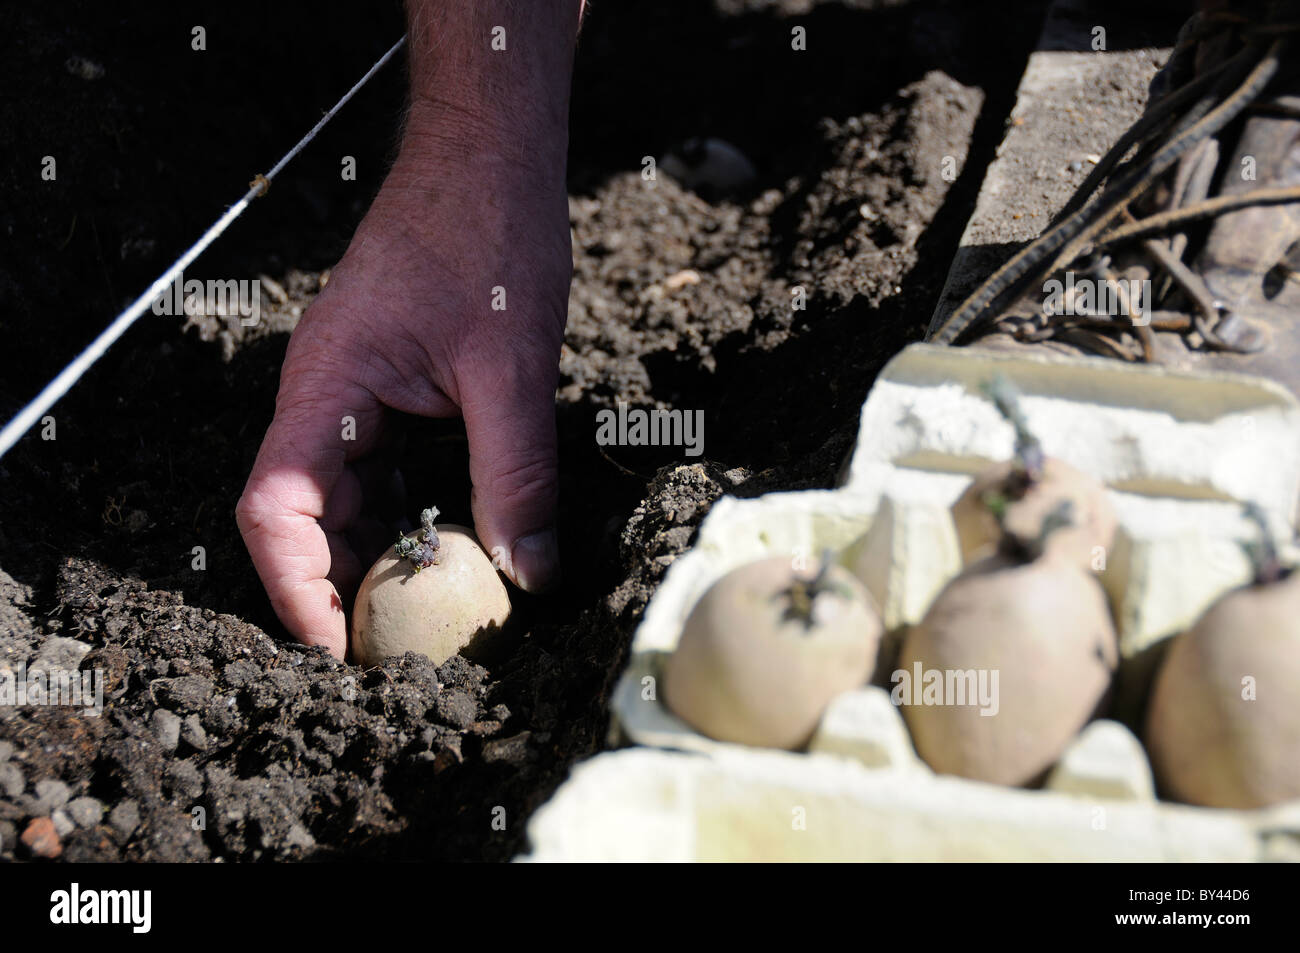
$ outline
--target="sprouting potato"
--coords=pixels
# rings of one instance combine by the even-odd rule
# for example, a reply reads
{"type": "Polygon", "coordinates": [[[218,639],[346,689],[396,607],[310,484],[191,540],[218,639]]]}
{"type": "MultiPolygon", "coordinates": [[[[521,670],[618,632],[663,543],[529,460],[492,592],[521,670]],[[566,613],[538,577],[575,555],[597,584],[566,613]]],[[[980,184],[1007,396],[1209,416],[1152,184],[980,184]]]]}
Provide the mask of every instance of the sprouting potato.
{"type": "MultiPolygon", "coordinates": [[[[937,704],[904,704],[903,712],[918,753],[935,771],[1013,787],[1038,783],[1073,739],[1105,703],[1118,662],[1118,639],[1100,583],[1058,550],[1027,562],[1007,555],[994,555],[968,568],[941,592],[919,625],[908,631],[900,654],[899,671],[908,674],[936,671],[946,684],[964,679],[964,699],[940,693],[937,704]],[[968,690],[982,675],[986,684],[997,686],[992,704],[984,705],[971,698],[968,690]]],[[[913,685],[911,702],[922,693],[913,685]]]]}
{"type": "Polygon", "coordinates": [[[504,628],[512,609],[506,587],[473,533],[469,528],[452,524],[434,524],[438,510],[431,508],[422,513],[422,529],[399,539],[397,545],[374,564],[361,583],[353,612],[352,655],[359,665],[374,665],[386,658],[410,651],[425,655],[439,665],[458,652],[473,658],[504,628]]]}
{"type": "Polygon", "coordinates": [[[1016,462],[1002,462],[979,474],[953,506],[952,513],[964,561],[969,564],[993,554],[1006,540],[1022,549],[1041,536],[1045,517],[1067,501],[1074,515],[1074,525],[1059,530],[1046,541],[1048,549],[1060,549],[1081,567],[1090,564],[1096,547],[1109,550],[1118,522],[1101,483],[1056,458],[1046,457],[1037,473],[1029,474],[1016,462]]]}
{"type": "Polygon", "coordinates": [[[668,706],[695,729],[714,739],[755,746],[789,749],[801,748],[813,734],[826,706],[837,694],[864,684],[872,672],[883,627],[868,591],[848,572],[827,557],[811,579],[793,570],[789,557],[772,557],[740,567],[721,578],[701,598],[688,617],[679,644],[665,665],[663,692],[668,706]]]}
{"type": "Polygon", "coordinates": [[[1016,452],[1014,460],[998,463],[978,475],[951,509],[964,561],[969,564],[992,555],[1001,547],[1023,550],[1044,539],[1044,521],[1064,503],[1070,504],[1071,525],[1056,529],[1044,543],[1047,548],[1064,552],[1080,566],[1089,566],[1098,547],[1105,550],[1111,546],[1118,521],[1100,482],[1058,459],[1045,456],[1021,414],[1014,388],[1003,378],[998,378],[987,388],[999,411],[1016,427],[1016,452]]]}
{"type": "Polygon", "coordinates": [[[919,755],[938,772],[1020,787],[1040,782],[1081,728],[1098,713],[1108,696],[1118,663],[1118,638],[1103,588],[1086,569],[1093,545],[1109,546],[1117,522],[1100,485],[1062,462],[1045,457],[1021,413],[1014,387],[1000,376],[988,388],[990,397],[1016,430],[1016,458],[977,477],[951,511],[968,568],[941,591],[920,623],[905,634],[898,670],[914,678],[943,680],[934,700],[913,686],[903,712],[919,755]],[[997,685],[991,704],[969,698],[971,684],[997,685]]]}
{"type": "Polygon", "coordinates": [[[1258,808],[1300,798],[1300,572],[1281,567],[1264,527],[1262,514],[1252,508],[1251,513],[1261,525],[1263,543],[1251,553],[1257,574],[1253,584],[1225,594],[1211,606],[1189,631],[1174,637],[1156,677],[1147,714],[1145,739],[1162,792],[1178,800],[1209,807],[1258,808]]]}

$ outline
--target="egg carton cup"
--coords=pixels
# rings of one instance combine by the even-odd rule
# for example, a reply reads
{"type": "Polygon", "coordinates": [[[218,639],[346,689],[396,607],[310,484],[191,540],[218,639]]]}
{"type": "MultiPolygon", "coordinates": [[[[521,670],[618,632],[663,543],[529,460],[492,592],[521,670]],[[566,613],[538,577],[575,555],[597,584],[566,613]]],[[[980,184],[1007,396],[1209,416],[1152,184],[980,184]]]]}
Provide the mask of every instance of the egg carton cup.
{"type": "Polygon", "coordinates": [[[858,438],[836,489],[772,494],[749,500],[724,497],[713,506],[692,549],[674,561],[635,633],[628,665],[612,695],[611,743],[643,746],[600,755],[579,768],[532,821],[533,859],[950,859],[1235,860],[1300,859],[1300,803],[1258,812],[1202,809],[1157,800],[1148,757],[1127,724],[1135,725],[1166,639],[1189,627],[1216,598],[1248,580],[1251,567],[1240,545],[1260,532],[1243,514],[1243,502],[1254,502],[1265,512],[1276,543],[1288,554],[1300,487],[1300,404],[1281,386],[1245,375],[1181,371],[1098,359],[1030,356],[917,344],[898,354],[880,374],[861,412],[858,438]],[[1110,718],[1093,722],[1076,737],[1040,790],[1012,789],[934,774],[916,755],[902,716],[886,688],[902,636],[962,565],[949,508],[978,472],[1013,455],[1015,436],[982,389],[999,374],[1017,387],[1022,411],[1044,450],[1102,481],[1120,521],[1110,550],[1095,552],[1093,568],[1107,595],[1120,637],[1121,660],[1110,718]],[[832,700],[805,752],[764,750],[715,741],[696,732],[663,705],[659,679],[698,597],[730,569],[779,554],[813,565],[827,548],[865,579],[887,626],[874,682],[832,700]],[[807,813],[807,829],[789,829],[801,806],[807,813]]]}

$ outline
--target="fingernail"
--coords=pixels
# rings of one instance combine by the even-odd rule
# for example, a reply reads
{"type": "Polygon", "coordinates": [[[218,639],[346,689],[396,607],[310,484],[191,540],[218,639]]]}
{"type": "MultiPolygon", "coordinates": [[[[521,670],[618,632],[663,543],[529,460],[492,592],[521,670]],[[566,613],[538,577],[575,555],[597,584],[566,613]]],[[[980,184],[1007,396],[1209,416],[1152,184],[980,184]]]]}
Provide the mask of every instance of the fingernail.
{"type": "Polygon", "coordinates": [[[531,593],[543,592],[555,586],[559,580],[560,573],[558,548],[555,531],[548,529],[522,538],[514,543],[511,553],[512,566],[517,584],[521,589],[531,593]]]}

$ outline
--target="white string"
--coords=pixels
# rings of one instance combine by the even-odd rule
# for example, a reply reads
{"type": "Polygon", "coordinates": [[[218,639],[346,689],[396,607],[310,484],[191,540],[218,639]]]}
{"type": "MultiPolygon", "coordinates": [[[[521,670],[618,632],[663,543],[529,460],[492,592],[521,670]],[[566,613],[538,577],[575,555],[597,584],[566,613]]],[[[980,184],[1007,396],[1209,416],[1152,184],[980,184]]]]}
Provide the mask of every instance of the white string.
{"type": "Polygon", "coordinates": [[[105,329],[100,335],[0,431],[0,458],[9,451],[16,443],[86,372],[133,323],[150,308],[152,301],[165,291],[200,254],[207,249],[248,206],[253,199],[264,193],[274,178],[406,42],[404,37],[396,42],[368,71],[315,125],[312,129],[263,176],[256,179],[244,197],[231,207],[161,276],[105,329]]]}

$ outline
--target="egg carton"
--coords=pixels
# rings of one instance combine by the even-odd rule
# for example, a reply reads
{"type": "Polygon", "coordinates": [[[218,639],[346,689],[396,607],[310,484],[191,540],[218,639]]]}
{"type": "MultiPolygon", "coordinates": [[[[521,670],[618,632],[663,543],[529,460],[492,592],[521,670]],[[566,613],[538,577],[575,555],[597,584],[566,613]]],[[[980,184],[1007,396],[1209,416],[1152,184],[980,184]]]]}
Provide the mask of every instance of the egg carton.
{"type": "Polygon", "coordinates": [[[1150,679],[1169,637],[1187,628],[1218,596],[1247,581],[1251,569],[1240,545],[1259,532],[1241,511],[1248,500],[1264,510],[1279,546],[1288,553],[1300,484],[1300,405],[1286,389],[1266,380],[1235,374],[1183,371],[1090,358],[1009,354],[917,344],[901,352],[883,369],[862,408],[858,438],[836,489],[719,499],[700,528],[695,546],[673,563],[635,633],[629,662],[612,695],[611,743],[640,746],[600,755],[580,767],[531,821],[532,859],[895,859],[1234,860],[1300,859],[1300,803],[1254,812],[1196,808],[1157,800],[1147,755],[1131,729],[1139,723],[1150,679]],[[903,631],[920,620],[934,597],[962,566],[949,508],[979,471],[1014,454],[1014,431],[984,394],[984,386],[1000,374],[1019,390],[1021,409],[1044,450],[1101,480],[1120,520],[1116,541],[1092,566],[1108,597],[1120,639],[1121,659],[1111,711],[1077,735],[1040,790],[1011,789],[933,773],[916,755],[900,712],[885,689],[903,631]],[[734,568],[772,554],[815,560],[826,548],[863,574],[887,626],[873,683],[834,698],[805,752],[774,751],[718,742],[697,733],[662,704],[659,678],[691,608],[713,583],[734,568]]]}
{"type": "Polygon", "coordinates": [[[529,822],[532,853],[518,859],[531,862],[920,861],[1233,862],[1300,860],[1300,811],[1295,803],[1260,812],[1216,811],[1152,802],[1000,788],[943,776],[918,777],[818,755],[800,756],[760,750],[701,757],[650,748],[633,748],[600,754],[576,767],[572,776],[529,822]]]}

